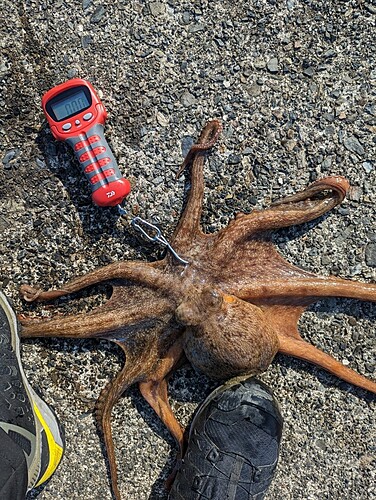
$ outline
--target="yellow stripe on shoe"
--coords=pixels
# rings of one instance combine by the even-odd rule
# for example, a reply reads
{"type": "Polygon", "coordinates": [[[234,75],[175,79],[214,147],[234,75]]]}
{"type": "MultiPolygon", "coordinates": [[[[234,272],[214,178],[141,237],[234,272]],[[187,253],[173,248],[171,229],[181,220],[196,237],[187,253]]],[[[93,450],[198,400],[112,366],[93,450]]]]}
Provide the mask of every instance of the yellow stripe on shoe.
{"type": "Polygon", "coordinates": [[[41,424],[45,432],[49,448],[49,462],[47,467],[42,477],[35,486],[39,486],[43,483],[49,479],[56,469],[60,462],[63,454],[63,448],[56,443],[53,435],[36,404],[34,402],[34,409],[35,413],[41,424]]]}

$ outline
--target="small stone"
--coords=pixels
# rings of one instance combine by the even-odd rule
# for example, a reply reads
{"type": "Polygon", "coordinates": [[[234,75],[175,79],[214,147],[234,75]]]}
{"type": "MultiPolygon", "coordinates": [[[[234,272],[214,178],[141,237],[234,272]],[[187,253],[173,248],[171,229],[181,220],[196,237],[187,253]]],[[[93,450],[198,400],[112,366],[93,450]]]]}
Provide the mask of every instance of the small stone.
{"type": "Polygon", "coordinates": [[[72,78],[73,78],[77,77],[78,73],[78,70],[76,68],[72,68],[67,71],[67,75],[69,79],[72,78]]]}
{"type": "Polygon", "coordinates": [[[363,168],[367,174],[371,173],[371,172],[373,169],[374,168],[372,162],[368,161],[364,161],[366,162],[363,162],[362,167],[363,165],[363,168]]]}
{"type": "Polygon", "coordinates": [[[332,157],[330,156],[328,157],[326,157],[321,164],[321,167],[322,171],[329,171],[331,169],[332,163],[332,157]]]}
{"type": "Polygon", "coordinates": [[[355,326],[357,323],[357,321],[355,317],[351,316],[349,316],[348,319],[348,321],[351,326],[355,326]]]}
{"type": "Polygon", "coordinates": [[[47,167],[46,166],[45,161],[37,157],[35,161],[39,168],[43,169],[47,167]]]}
{"type": "Polygon", "coordinates": [[[373,5],[368,3],[369,4],[365,4],[364,6],[367,11],[372,14],[376,14],[376,6],[373,5]]]}
{"type": "Polygon", "coordinates": [[[196,101],[195,97],[190,93],[191,92],[186,91],[182,94],[181,99],[181,104],[182,102],[183,106],[188,107],[192,106],[196,101]]]}
{"type": "Polygon", "coordinates": [[[159,185],[164,183],[164,178],[160,176],[157,177],[152,180],[153,185],[154,184],[155,185],[159,185]]]}
{"type": "Polygon", "coordinates": [[[364,107],[365,111],[373,116],[376,116],[376,105],[374,104],[369,104],[364,107]]]}
{"type": "Polygon", "coordinates": [[[151,15],[154,17],[158,17],[166,13],[166,6],[164,3],[160,2],[156,1],[158,2],[153,2],[149,4],[151,15]]]}
{"type": "Polygon", "coordinates": [[[317,439],[315,443],[318,448],[324,451],[325,451],[327,447],[325,441],[321,439],[317,439]]]}
{"type": "Polygon", "coordinates": [[[85,48],[86,48],[91,44],[93,40],[91,36],[89,35],[84,35],[81,40],[82,47],[85,48]]]}
{"type": "Polygon", "coordinates": [[[254,61],[254,67],[257,69],[264,69],[266,67],[266,63],[265,60],[260,57],[257,57],[254,61]]]}
{"type": "Polygon", "coordinates": [[[164,115],[163,113],[159,112],[158,112],[156,116],[156,119],[160,126],[165,127],[169,124],[169,118],[164,115]]]}
{"type": "Polygon", "coordinates": [[[339,207],[338,212],[342,215],[348,215],[350,214],[350,210],[346,207],[339,207]]]}
{"type": "Polygon", "coordinates": [[[203,31],[205,30],[205,26],[202,24],[198,24],[200,23],[196,24],[195,24],[189,27],[188,32],[190,33],[194,33],[198,32],[203,31]]]}
{"type": "Polygon", "coordinates": [[[183,156],[186,156],[190,149],[194,143],[194,141],[193,137],[189,136],[183,136],[182,140],[181,141],[181,148],[183,156]]]}
{"type": "Polygon", "coordinates": [[[344,137],[343,143],[346,149],[352,152],[361,156],[364,155],[365,151],[363,147],[355,136],[344,137]]]}
{"type": "Polygon", "coordinates": [[[273,73],[277,73],[278,71],[278,59],[276,58],[271,58],[267,63],[267,68],[269,72],[273,73]]]}
{"type": "Polygon", "coordinates": [[[3,62],[4,63],[0,63],[0,78],[5,78],[9,73],[10,75],[10,69],[7,64],[3,62]]]}
{"type": "Polygon", "coordinates": [[[83,0],[82,2],[82,6],[83,10],[85,10],[92,4],[92,0],[83,0]]]}
{"type": "Polygon", "coordinates": [[[190,23],[192,19],[192,15],[191,12],[187,11],[184,11],[182,15],[182,24],[186,25],[190,23]]]}
{"type": "Polygon", "coordinates": [[[105,10],[104,6],[100,5],[95,9],[95,10],[90,19],[90,22],[93,23],[99,23],[105,13],[105,10]]]}
{"type": "Polygon", "coordinates": [[[15,149],[7,152],[4,156],[2,160],[2,162],[4,166],[8,166],[11,161],[12,160],[16,157],[19,151],[16,149],[15,149]]]}
{"type": "Polygon", "coordinates": [[[367,371],[367,372],[372,373],[375,371],[375,365],[370,363],[365,363],[365,367],[367,371]]]}
{"type": "Polygon", "coordinates": [[[315,71],[314,67],[313,66],[309,66],[309,67],[303,69],[303,74],[308,77],[312,77],[314,75],[315,71]]]}
{"type": "Polygon", "coordinates": [[[323,55],[323,58],[327,59],[328,58],[332,58],[337,56],[337,52],[333,49],[331,49],[327,50],[323,55]]]}
{"type": "Polygon", "coordinates": [[[286,149],[286,150],[290,152],[294,149],[297,144],[297,141],[293,139],[289,139],[287,140],[285,139],[281,141],[283,145],[286,149]]]}
{"type": "Polygon", "coordinates": [[[240,163],[241,161],[241,157],[238,155],[231,153],[228,158],[228,164],[235,165],[240,163]]]}
{"type": "Polygon", "coordinates": [[[361,200],[362,190],[357,186],[351,186],[348,192],[348,199],[350,200],[359,202],[361,200]]]}
{"type": "Polygon", "coordinates": [[[368,243],[365,249],[365,261],[368,266],[372,267],[376,267],[376,243],[368,243]]]}
{"type": "Polygon", "coordinates": [[[252,96],[256,97],[260,95],[262,90],[262,87],[256,83],[253,83],[250,88],[249,90],[249,94],[252,96]]]}

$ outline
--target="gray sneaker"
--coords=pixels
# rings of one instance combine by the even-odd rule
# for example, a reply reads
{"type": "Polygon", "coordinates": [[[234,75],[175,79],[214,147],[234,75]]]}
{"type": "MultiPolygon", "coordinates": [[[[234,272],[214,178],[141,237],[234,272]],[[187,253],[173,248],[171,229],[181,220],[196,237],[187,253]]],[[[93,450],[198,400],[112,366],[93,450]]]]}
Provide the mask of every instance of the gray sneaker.
{"type": "Polygon", "coordinates": [[[231,380],[211,393],[200,408],[192,422],[187,449],[180,469],[175,479],[169,496],[169,500],[262,500],[271,482],[277,465],[283,422],[277,403],[267,386],[254,378],[242,380],[237,378],[231,380]]]}
{"type": "Polygon", "coordinates": [[[47,481],[56,469],[62,458],[64,447],[64,439],[62,431],[56,416],[52,410],[36,393],[30,385],[23,370],[20,355],[18,324],[15,314],[4,294],[0,291],[0,430],[0,446],[1,454],[8,458],[13,452],[21,449],[26,460],[27,470],[27,491],[47,481]],[[8,447],[11,442],[16,444],[16,447],[8,447]],[[8,443],[5,448],[4,441],[8,443]]]}

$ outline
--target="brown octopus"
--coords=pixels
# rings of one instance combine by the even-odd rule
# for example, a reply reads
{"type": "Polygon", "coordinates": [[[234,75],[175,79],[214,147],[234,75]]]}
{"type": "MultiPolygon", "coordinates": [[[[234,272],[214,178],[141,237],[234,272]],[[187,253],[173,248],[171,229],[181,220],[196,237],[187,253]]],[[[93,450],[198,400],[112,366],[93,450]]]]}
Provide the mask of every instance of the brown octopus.
{"type": "Polygon", "coordinates": [[[123,392],[131,385],[137,383],[142,394],[176,439],[182,452],[184,443],[182,427],[176,419],[169,404],[167,382],[169,376],[185,356],[197,368],[210,377],[225,379],[243,374],[256,375],[267,369],[278,351],[316,364],[344,380],[376,394],[376,383],[360,375],[302,339],[297,328],[298,321],[305,308],[322,297],[337,296],[376,301],[376,285],[355,282],[333,277],[320,277],[291,265],[279,255],[270,240],[270,231],[315,219],[342,202],[349,187],[348,181],[340,176],[328,177],[315,182],[302,192],[275,202],[270,208],[246,214],[240,213],[225,228],[214,234],[205,234],[200,226],[204,186],[203,172],[204,154],[216,141],[223,127],[214,119],[205,126],[197,143],[190,150],[180,170],[191,165],[191,185],[185,208],[170,242],[173,248],[189,263],[185,266],[168,253],[163,260],[150,263],[135,261],[113,263],[74,280],[61,289],[42,292],[27,285],[20,287],[26,301],[54,299],[99,282],[114,280],[112,296],[105,304],[89,313],[38,321],[27,319],[22,321],[22,337],[54,337],[101,338],[113,341],[123,349],[126,359],[124,369],[101,391],[96,414],[107,452],[113,492],[116,498],[120,498],[110,420],[111,410],[123,392]]]}

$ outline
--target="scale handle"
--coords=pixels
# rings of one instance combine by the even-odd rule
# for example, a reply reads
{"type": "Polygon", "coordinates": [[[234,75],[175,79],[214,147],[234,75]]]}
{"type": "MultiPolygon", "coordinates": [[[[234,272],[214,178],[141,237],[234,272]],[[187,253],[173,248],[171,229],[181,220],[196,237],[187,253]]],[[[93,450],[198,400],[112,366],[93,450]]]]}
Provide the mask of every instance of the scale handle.
{"type": "Polygon", "coordinates": [[[72,148],[79,162],[82,171],[90,183],[92,190],[92,198],[94,203],[99,206],[114,206],[120,204],[129,193],[131,189],[129,181],[122,176],[110,147],[105,138],[103,125],[99,123],[95,125],[88,130],[74,137],[67,138],[66,141],[72,148]]]}

